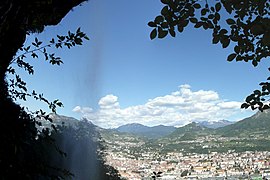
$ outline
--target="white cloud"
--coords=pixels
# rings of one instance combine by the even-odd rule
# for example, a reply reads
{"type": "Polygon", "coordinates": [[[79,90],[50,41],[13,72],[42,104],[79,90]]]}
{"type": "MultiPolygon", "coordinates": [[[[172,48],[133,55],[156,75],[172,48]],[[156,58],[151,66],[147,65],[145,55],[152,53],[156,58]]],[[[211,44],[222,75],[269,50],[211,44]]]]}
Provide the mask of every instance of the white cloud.
{"type": "Polygon", "coordinates": [[[81,112],[81,107],[80,106],[76,106],[75,109],[74,107],[72,111],[75,112],[81,112]]]}
{"type": "Polygon", "coordinates": [[[104,96],[106,97],[101,98],[98,104],[99,104],[100,108],[104,109],[108,109],[115,108],[119,107],[118,98],[118,97],[111,94],[109,95],[104,96]]]}
{"type": "Polygon", "coordinates": [[[200,121],[207,120],[214,121],[223,119],[227,119],[234,115],[234,114],[242,112],[240,109],[241,102],[231,101],[227,101],[220,99],[218,93],[214,91],[208,91],[202,90],[196,91],[192,91],[190,85],[180,85],[178,90],[168,95],[157,97],[153,99],[149,99],[145,104],[132,106],[125,108],[121,108],[117,96],[110,94],[100,99],[99,103],[99,109],[95,112],[91,108],[76,106],[72,111],[82,113],[83,117],[87,118],[95,124],[105,128],[112,128],[129,123],[139,123],[150,126],[162,124],[166,125],[181,126],[193,121],[200,121]]]}
{"type": "Polygon", "coordinates": [[[217,105],[220,107],[226,109],[238,108],[242,105],[241,104],[240,102],[232,101],[230,102],[222,102],[217,105]]]}
{"type": "Polygon", "coordinates": [[[75,109],[74,107],[72,111],[74,112],[86,114],[87,113],[92,113],[93,109],[89,107],[84,107],[76,106],[75,109]]]}

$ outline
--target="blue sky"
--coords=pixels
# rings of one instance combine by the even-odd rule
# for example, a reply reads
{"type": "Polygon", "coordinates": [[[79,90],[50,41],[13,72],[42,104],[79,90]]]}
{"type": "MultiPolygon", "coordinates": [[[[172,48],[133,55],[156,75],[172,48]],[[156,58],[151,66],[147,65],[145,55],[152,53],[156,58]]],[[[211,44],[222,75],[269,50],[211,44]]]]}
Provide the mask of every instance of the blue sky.
{"type": "MultiPolygon", "coordinates": [[[[57,109],[59,114],[78,118],[85,117],[103,127],[115,127],[127,123],[137,122],[151,126],[160,124],[180,126],[192,121],[227,119],[232,120],[238,120],[250,115],[255,112],[240,110],[239,106],[244,100],[247,95],[257,88],[260,81],[266,80],[268,63],[264,62],[255,68],[249,63],[226,62],[226,56],[232,52],[230,48],[224,49],[219,45],[211,45],[211,32],[189,28],[182,34],[177,33],[177,38],[167,37],[161,40],[150,40],[149,36],[151,29],[146,24],[161,12],[162,4],[157,0],[141,0],[133,1],[117,0],[113,1],[97,0],[92,0],[76,8],[65,17],[59,25],[46,28],[42,34],[34,35],[47,42],[58,34],[66,35],[68,30],[74,31],[79,27],[89,36],[90,40],[80,47],[69,50],[60,50],[55,52],[64,59],[64,64],[60,66],[52,66],[41,60],[34,61],[28,60],[35,66],[35,76],[27,76],[23,71],[21,75],[28,83],[29,90],[34,89],[39,92],[43,92],[48,99],[60,99],[64,104],[64,108],[57,109]]],[[[27,102],[19,102],[33,109],[46,109],[44,104],[29,99],[27,102]]],[[[27,38],[26,42],[30,43],[34,36],[27,38]]]]}

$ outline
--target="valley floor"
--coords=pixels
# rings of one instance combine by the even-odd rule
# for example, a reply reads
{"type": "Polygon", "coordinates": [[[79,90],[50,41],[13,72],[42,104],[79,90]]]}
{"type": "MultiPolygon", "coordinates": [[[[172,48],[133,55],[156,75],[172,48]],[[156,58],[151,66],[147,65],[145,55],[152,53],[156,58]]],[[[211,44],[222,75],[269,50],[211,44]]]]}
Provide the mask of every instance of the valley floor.
{"type": "Polygon", "coordinates": [[[227,176],[227,179],[262,179],[263,176],[270,176],[270,152],[248,152],[238,153],[234,152],[222,153],[213,152],[209,154],[196,154],[196,153],[184,155],[181,153],[173,152],[169,153],[164,156],[158,155],[154,155],[151,153],[142,154],[142,157],[138,158],[133,157],[126,154],[109,152],[107,156],[107,163],[119,170],[122,177],[132,180],[150,179],[154,172],[162,172],[162,176],[161,179],[225,179],[227,176]]]}

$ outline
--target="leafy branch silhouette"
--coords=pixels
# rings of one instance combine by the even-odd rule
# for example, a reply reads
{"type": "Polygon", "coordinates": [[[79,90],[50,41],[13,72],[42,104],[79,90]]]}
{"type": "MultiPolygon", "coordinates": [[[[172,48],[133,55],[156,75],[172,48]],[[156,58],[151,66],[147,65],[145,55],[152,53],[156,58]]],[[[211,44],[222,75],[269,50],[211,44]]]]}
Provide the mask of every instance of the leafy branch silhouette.
{"type": "MultiPolygon", "coordinates": [[[[255,68],[262,60],[270,57],[270,2],[265,0],[260,1],[254,0],[239,1],[227,0],[208,1],[194,0],[161,0],[164,6],[161,11],[160,15],[156,16],[154,20],[149,22],[148,24],[152,29],[150,35],[150,39],[160,38],[161,39],[169,35],[176,38],[176,32],[183,33],[186,28],[190,25],[197,29],[208,30],[212,32],[212,44],[221,44],[222,48],[227,48],[231,45],[234,51],[227,56],[227,61],[238,61],[251,62],[255,68]]],[[[270,83],[268,82],[263,82],[259,84],[261,86],[261,90],[256,90],[247,97],[241,107],[244,108],[258,109],[262,111],[270,108],[269,98],[270,92],[270,83]]],[[[268,81],[270,80],[268,76],[268,81]]]]}
{"type": "MultiPolygon", "coordinates": [[[[11,98],[15,101],[19,99],[26,101],[28,97],[32,97],[37,100],[41,101],[47,104],[49,108],[52,112],[56,112],[57,107],[63,107],[63,103],[57,99],[52,101],[47,100],[42,93],[37,93],[34,89],[30,94],[27,88],[27,83],[23,80],[21,78],[16,71],[14,65],[17,65],[17,67],[23,69],[30,75],[34,75],[34,68],[30,63],[26,61],[29,58],[35,59],[39,58],[43,55],[44,60],[48,62],[53,65],[61,65],[63,62],[61,57],[55,55],[55,53],[50,53],[48,49],[53,47],[58,49],[65,47],[69,49],[78,45],[82,45],[83,40],[89,40],[88,36],[84,33],[78,28],[75,33],[68,31],[68,35],[63,36],[58,34],[56,38],[52,38],[46,45],[36,37],[33,42],[29,46],[20,48],[18,53],[19,55],[13,58],[9,65],[7,72],[10,74],[9,85],[9,94],[11,98]]],[[[34,112],[34,114],[39,114],[44,115],[44,112],[41,110],[34,112]]]]}

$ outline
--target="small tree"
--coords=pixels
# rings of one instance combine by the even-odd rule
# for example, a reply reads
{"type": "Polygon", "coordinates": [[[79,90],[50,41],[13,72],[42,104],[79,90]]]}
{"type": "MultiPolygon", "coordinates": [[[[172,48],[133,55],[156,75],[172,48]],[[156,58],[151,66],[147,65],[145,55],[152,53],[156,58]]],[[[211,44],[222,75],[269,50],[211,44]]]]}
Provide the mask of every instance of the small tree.
{"type": "Polygon", "coordinates": [[[160,172],[153,172],[153,175],[151,176],[153,180],[155,180],[163,176],[161,174],[163,173],[159,171],[160,172]]]}
{"type": "Polygon", "coordinates": [[[187,171],[189,170],[185,170],[181,173],[181,177],[183,177],[187,176],[189,172],[187,171]]]}

